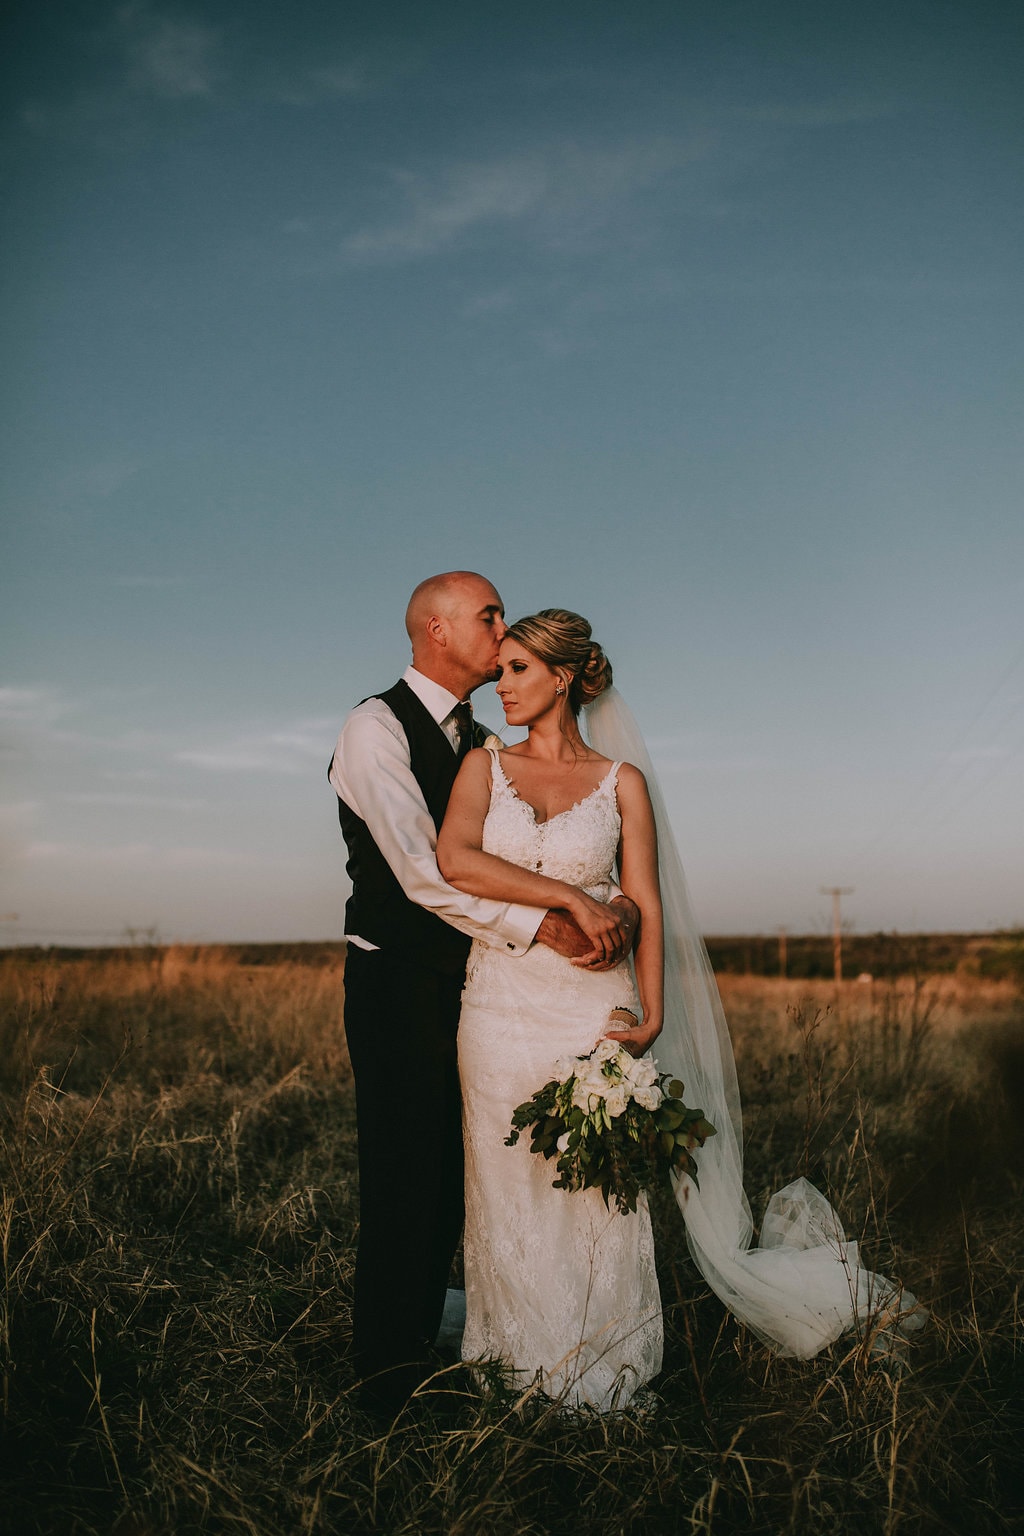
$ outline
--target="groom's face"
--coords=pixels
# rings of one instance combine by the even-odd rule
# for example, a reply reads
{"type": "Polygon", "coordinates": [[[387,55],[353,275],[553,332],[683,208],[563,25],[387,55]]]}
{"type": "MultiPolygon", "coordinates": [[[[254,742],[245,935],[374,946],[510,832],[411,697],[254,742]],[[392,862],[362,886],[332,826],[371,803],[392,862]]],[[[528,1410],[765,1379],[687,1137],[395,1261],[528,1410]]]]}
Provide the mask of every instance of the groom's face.
{"type": "Polygon", "coordinates": [[[494,681],[499,674],[498,652],[507,627],[504,622],[504,609],[500,596],[491,584],[478,577],[466,583],[448,619],[448,643],[452,655],[465,669],[467,675],[474,679],[469,686],[474,688],[487,681],[494,681]]]}

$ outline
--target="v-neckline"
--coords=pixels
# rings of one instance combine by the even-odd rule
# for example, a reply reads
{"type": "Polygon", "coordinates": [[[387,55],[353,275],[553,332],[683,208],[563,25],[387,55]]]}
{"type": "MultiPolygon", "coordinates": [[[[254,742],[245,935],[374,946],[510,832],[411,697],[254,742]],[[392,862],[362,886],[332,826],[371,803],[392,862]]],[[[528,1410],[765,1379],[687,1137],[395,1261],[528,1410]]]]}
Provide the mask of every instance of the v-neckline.
{"type": "Polygon", "coordinates": [[[607,772],[596,786],[580,799],[564,809],[540,820],[536,808],[521,795],[509,779],[500,760],[499,753],[495,751],[494,760],[501,774],[506,787],[513,798],[529,812],[536,828],[542,828],[579,808],[597,795],[605,786],[620,765],[614,761],[607,772]]]}

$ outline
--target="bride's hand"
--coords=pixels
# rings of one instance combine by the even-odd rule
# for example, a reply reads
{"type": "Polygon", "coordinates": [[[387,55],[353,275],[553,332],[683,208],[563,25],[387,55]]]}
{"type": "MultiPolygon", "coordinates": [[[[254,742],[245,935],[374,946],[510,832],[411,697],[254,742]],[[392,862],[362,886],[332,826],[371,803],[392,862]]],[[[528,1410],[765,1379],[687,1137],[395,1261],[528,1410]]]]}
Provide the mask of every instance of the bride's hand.
{"type": "MultiPolygon", "coordinates": [[[[660,1020],[645,1018],[642,1023],[638,1022],[632,1026],[619,1025],[620,1027],[607,1029],[602,1036],[620,1044],[634,1057],[642,1056],[650,1047],[661,1032],[662,1024],[660,1020]]],[[[610,1023],[618,1023],[616,1013],[629,1013],[632,1017],[631,1010],[613,1010],[610,1023]]]]}

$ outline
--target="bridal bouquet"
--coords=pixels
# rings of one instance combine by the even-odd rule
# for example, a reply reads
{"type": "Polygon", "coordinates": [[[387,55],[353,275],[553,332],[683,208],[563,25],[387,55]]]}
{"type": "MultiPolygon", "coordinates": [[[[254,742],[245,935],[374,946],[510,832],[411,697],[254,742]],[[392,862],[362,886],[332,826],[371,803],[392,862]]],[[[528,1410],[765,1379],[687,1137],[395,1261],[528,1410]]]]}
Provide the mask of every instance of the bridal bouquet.
{"type": "Polygon", "coordinates": [[[620,1213],[635,1211],[639,1193],[651,1187],[668,1172],[685,1173],[698,1182],[693,1150],[716,1132],[700,1110],[688,1109],[682,1101],[683,1083],[657,1072],[656,1063],[648,1057],[634,1058],[616,1041],[603,1038],[588,1056],[561,1058],[554,1066],[558,1075],[513,1111],[511,1132],[504,1143],[512,1147],[526,1127],[531,1126],[532,1151],[557,1160],[558,1176],[552,1187],[573,1191],[594,1186],[600,1188],[607,1206],[613,1197],[620,1213]]]}

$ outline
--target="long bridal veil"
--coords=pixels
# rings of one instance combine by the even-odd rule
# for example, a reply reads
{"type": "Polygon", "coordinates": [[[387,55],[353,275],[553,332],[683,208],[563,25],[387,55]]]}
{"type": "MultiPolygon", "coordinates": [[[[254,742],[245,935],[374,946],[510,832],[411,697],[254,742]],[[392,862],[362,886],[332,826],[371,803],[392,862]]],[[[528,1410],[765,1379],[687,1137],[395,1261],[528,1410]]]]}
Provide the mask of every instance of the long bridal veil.
{"type": "Polygon", "coordinates": [[[742,1117],[733,1051],[715,979],[691,909],[684,873],[660,787],[637,723],[615,687],[609,689],[583,711],[584,732],[597,752],[638,766],[647,778],[656,820],[665,931],[665,1027],[654,1048],[659,1068],[683,1080],[687,1102],[702,1109],[717,1131],[699,1153],[699,1188],[685,1175],[675,1181],[675,1194],[685,1221],[688,1249],[705,1280],[729,1310],[763,1341],[784,1355],[808,1359],[848,1330],[859,1327],[868,1339],[890,1342],[894,1331],[909,1332],[923,1325],[924,1311],[898,1284],[860,1267],[856,1242],[847,1239],[832,1205],[803,1177],[774,1194],[767,1208],[758,1246],[750,1247],[754,1224],[743,1186],[742,1117]]]}

